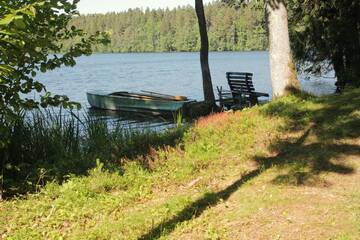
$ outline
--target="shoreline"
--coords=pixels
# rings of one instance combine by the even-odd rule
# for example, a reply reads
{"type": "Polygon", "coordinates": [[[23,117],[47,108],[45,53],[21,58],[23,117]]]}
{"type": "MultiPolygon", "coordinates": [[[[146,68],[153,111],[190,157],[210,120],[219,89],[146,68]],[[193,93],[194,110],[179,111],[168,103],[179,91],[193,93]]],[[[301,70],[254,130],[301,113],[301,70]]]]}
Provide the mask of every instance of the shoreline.
{"type": "MultiPolygon", "coordinates": [[[[222,239],[238,239],[245,235],[255,239],[278,235],[286,238],[301,233],[301,237],[319,239],[346,236],[350,239],[360,237],[360,231],[356,227],[360,222],[360,191],[358,184],[360,165],[359,161],[360,115],[359,88],[334,96],[315,97],[305,93],[279,98],[268,104],[241,111],[216,114],[200,119],[192,126],[171,146],[150,148],[148,154],[125,158],[118,158],[114,163],[121,164],[120,170],[104,163],[104,158],[97,158],[95,168],[90,168],[87,174],[72,175],[60,183],[52,182],[38,189],[38,193],[0,202],[0,221],[5,224],[0,236],[20,239],[35,238],[62,238],[74,239],[91,237],[105,239],[115,238],[142,239],[164,238],[185,239],[203,239],[209,236],[216,236],[222,239]],[[258,232],[260,223],[263,227],[258,232]]],[[[140,142],[149,138],[140,137],[140,142]]]]}

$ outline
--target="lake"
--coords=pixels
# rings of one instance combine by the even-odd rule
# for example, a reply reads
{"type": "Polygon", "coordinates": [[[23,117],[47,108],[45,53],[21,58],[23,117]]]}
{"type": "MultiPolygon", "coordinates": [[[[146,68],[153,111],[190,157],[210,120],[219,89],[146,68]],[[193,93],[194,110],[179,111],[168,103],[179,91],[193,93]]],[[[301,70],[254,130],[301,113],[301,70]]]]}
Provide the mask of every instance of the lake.
{"type": "MultiPolygon", "coordinates": [[[[136,91],[145,90],[175,95],[183,95],[198,100],[202,100],[202,80],[199,59],[199,53],[125,53],[123,54],[95,54],[91,56],[78,58],[76,66],[72,68],[66,67],[50,72],[38,75],[38,79],[47,86],[47,90],[55,94],[63,94],[69,96],[71,100],[79,102],[84,106],[88,107],[86,96],[86,91],[102,89],[110,92],[115,91],[136,91]]],[[[229,71],[244,71],[254,73],[254,84],[257,91],[271,93],[271,88],[268,52],[212,52],[209,57],[212,79],[215,91],[217,86],[223,86],[227,88],[225,73],[229,71]]],[[[310,80],[306,80],[306,76],[301,75],[300,78],[303,89],[316,94],[321,94],[332,93],[335,89],[334,85],[335,79],[331,78],[310,78],[310,80]]]]}

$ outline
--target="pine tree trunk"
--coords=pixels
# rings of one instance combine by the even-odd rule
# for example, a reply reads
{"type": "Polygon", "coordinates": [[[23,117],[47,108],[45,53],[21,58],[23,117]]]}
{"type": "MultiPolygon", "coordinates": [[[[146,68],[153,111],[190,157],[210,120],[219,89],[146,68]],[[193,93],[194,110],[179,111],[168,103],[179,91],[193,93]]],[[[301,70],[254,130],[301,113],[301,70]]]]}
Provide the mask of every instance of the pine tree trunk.
{"type": "Polygon", "coordinates": [[[209,45],[207,32],[206,21],[203,4],[202,0],[195,0],[195,8],[198,20],[201,42],[200,59],[202,72],[203,82],[203,87],[204,99],[205,101],[211,103],[209,104],[215,105],[215,97],[214,95],[212,83],[210,71],[208,60],[209,50],[209,45]]]}
{"type": "Polygon", "coordinates": [[[291,90],[300,90],[300,84],[297,78],[297,74],[295,68],[291,51],[290,44],[288,24],[288,15],[286,7],[283,0],[266,0],[266,7],[268,24],[270,51],[270,58],[271,78],[274,97],[282,96],[288,94],[291,90]]]}

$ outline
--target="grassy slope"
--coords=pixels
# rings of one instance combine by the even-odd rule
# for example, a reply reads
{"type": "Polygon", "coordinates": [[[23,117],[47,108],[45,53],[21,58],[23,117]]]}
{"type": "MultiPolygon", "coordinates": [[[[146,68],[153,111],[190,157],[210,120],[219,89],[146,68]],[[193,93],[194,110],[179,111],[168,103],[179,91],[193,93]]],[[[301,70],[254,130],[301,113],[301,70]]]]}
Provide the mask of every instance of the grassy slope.
{"type": "Polygon", "coordinates": [[[49,184],[40,193],[21,199],[0,203],[0,237],[12,239],[47,239],[63,237],[69,239],[230,239],[360,239],[360,188],[358,184],[360,175],[360,90],[353,90],[341,96],[317,98],[305,95],[289,97],[277,100],[267,105],[240,112],[219,114],[200,120],[184,137],[177,147],[158,150],[143,160],[148,162],[149,170],[133,162],[126,163],[124,175],[104,170],[101,163],[86,177],[73,177],[63,185],[49,184]]]}

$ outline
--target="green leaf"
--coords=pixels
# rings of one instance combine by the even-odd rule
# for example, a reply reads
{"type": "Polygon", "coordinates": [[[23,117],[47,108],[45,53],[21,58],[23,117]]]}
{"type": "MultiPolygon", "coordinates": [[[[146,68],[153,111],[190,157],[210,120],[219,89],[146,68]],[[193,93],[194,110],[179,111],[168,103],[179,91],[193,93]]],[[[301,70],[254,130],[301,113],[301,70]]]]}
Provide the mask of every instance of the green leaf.
{"type": "Polygon", "coordinates": [[[38,82],[35,82],[34,85],[34,87],[37,92],[41,92],[44,88],[44,85],[38,82]]]}
{"type": "Polygon", "coordinates": [[[5,30],[1,30],[3,31],[0,31],[0,34],[5,35],[11,36],[16,35],[16,33],[5,30]]]}
{"type": "Polygon", "coordinates": [[[3,18],[0,20],[0,26],[9,25],[14,19],[15,18],[13,14],[9,14],[7,15],[3,18]]]}
{"type": "Polygon", "coordinates": [[[21,29],[25,29],[26,27],[26,25],[23,19],[23,18],[18,18],[14,19],[14,24],[17,28],[21,29]]]}
{"type": "Polygon", "coordinates": [[[300,33],[300,32],[304,32],[306,30],[306,26],[301,24],[302,25],[299,24],[293,27],[293,29],[294,31],[300,33]]]}
{"type": "Polygon", "coordinates": [[[0,71],[3,71],[8,73],[13,71],[14,69],[11,67],[7,65],[1,64],[0,65],[0,71]]]}

